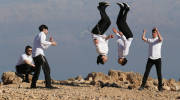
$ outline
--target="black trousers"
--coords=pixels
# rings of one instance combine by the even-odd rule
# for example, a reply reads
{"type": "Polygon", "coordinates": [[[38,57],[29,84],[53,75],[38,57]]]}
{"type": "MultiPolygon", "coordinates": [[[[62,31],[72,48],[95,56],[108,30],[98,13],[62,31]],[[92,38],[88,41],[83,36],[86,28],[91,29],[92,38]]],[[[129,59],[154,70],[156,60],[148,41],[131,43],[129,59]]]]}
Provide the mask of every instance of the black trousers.
{"type": "Polygon", "coordinates": [[[161,58],[154,60],[153,60],[149,58],[147,62],[146,68],[143,78],[141,87],[142,85],[144,87],[146,83],[148,77],[151,69],[154,64],[156,67],[157,74],[158,78],[158,86],[161,87],[162,87],[162,80],[161,67],[161,58]]]}
{"type": "Polygon", "coordinates": [[[126,21],[128,12],[129,12],[129,9],[121,8],[118,16],[116,24],[117,24],[119,31],[121,31],[127,39],[130,38],[134,37],[133,36],[133,35],[126,21]]]}
{"type": "Polygon", "coordinates": [[[35,67],[30,66],[32,65],[26,64],[20,64],[22,65],[17,65],[16,68],[16,72],[19,74],[25,74],[25,81],[29,81],[28,73],[29,74],[30,74],[35,71],[35,67]]]}
{"type": "Polygon", "coordinates": [[[105,11],[105,7],[104,9],[99,9],[101,17],[101,19],[99,21],[92,30],[91,33],[99,35],[103,35],[109,27],[111,24],[110,18],[108,16],[105,11]]]}
{"type": "Polygon", "coordinates": [[[39,77],[40,72],[41,68],[41,65],[45,76],[46,87],[52,86],[51,85],[51,81],[50,72],[50,68],[46,58],[45,57],[45,56],[40,55],[36,57],[33,57],[34,63],[35,63],[36,69],[33,76],[31,86],[34,87],[36,86],[36,83],[39,77]]]}

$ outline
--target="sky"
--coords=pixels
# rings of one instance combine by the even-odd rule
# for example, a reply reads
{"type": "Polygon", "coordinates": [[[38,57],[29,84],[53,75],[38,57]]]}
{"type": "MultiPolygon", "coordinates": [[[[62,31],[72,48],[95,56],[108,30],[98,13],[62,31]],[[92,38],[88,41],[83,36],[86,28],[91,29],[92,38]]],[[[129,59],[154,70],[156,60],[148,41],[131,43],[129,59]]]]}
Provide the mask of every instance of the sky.
{"type": "MultiPolygon", "coordinates": [[[[129,25],[134,35],[134,39],[132,44],[130,50],[128,57],[128,65],[121,67],[117,62],[118,57],[117,52],[117,47],[116,38],[109,41],[109,58],[108,62],[104,65],[96,65],[96,59],[97,55],[95,47],[93,43],[90,31],[98,21],[101,18],[97,9],[98,3],[99,2],[104,0],[74,0],[76,1],[68,0],[20,0],[16,1],[10,0],[1,0],[0,3],[0,53],[0,76],[4,72],[11,71],[15,71],[15,66],[21,54],[24,53],[24,47],[27,45],[32,45],[35,35],[39,33],[38,28],[40,24],[46,24],[49,28],[49,34],[47,37],[53,36],[58,44],[56,47],[50,47],[45,51],[46,57],[50,65],[52,78],[58,80],[64,80],[79,75],[86,77],[88,73],[93,72],[101,72],[108,73],[108,70],[112,69],[117,70],[138,72],[142,74],[144,73],[148,55],[148,44],[144,43],[141,39],[143,29],[147,29],[147,37],[151,37],[151,31],[153,27],[158,27],[159,30],[164,39],[162,47],[162,72],[163,78],[169,79],[172,78],[179,80],[180,76],[179,55],[180,47],[179,45],[180,41],[179,37],[180,27],[180,12],[179,14],[180,6],[180,0],[110,0],[106,0],[112,4],[106,10],[106,11],[110,18],[112,23],[106,33],[107,35],[112,33],[112,27],[117,27],[116,24],[117,16],[119,12],[119,7],[115,4],[118,2],[127,2],[130,6],[130,11],[128,14],[127,22],[129,25]]],[[[157,78],[155,66],[153,67],[150,74],[153,78],[157,78]]],[[[43,71],[41,72],[40,79],[44,79],[43,71]]]]}

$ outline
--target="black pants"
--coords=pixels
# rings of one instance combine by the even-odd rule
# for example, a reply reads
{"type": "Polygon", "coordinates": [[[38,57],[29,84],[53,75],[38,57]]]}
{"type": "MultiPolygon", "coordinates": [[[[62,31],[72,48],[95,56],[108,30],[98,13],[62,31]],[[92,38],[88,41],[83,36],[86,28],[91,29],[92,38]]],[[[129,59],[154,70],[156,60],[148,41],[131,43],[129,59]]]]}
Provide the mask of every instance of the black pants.
{"type": "Polygon", "coordinates": [[[30,66],[32,65],[24,64],[20,64],[22,65],[17,65],[16,68],[16,72],[19,74],[25,74],[25,81],[29,81],[29,79],[28,74],[29,74],[35,71],[35,67],[30,66]]]}
{"type": "Polygon", "coordinates": [[[101,17],[101,19],[99,21],[92,30],[92,32],[91,33],[99,35],[103,35],[109,27],[111,24],[110,18],[108,16],[105,11],[105,7],[104,9],[99,9],[101,17]]]}
{"type": "Polygon", "coordinates": [[[128,12],[129,12],[129,9],[126,9],[122,7],[120,10],[117,20],[116,24],[117,24],[119,31],[121,31],[127,39],[130,38],[134,37],[133,36],[133,35],[126,21],[128,12]]]}
{"type": "Polygon", "coordinates": [[[148,77],[151,69],[154,64],[155,64],[158,78],[158,86],[161,87],[162,87],[162,80],[161,67],[161,58],[159,59],[153,60],[149,58],[147,62],[146,68],[143,78],[141,87],[142,85],[144,87],[146,83],[148,77]]]}
{"type": "Polygon", "coordinates": [[[36,69],[33,76],[32,81],[31,87],[36,87],[36,83],[39,77],[40,72],[41,68],[41,65],[45,76],[46,87],[52,86],[51,85],[51,81],[50,72],[50,68],[48,63],[45,57],[41,55],[38,56],[33,58],[36,68],[36,69]]]}

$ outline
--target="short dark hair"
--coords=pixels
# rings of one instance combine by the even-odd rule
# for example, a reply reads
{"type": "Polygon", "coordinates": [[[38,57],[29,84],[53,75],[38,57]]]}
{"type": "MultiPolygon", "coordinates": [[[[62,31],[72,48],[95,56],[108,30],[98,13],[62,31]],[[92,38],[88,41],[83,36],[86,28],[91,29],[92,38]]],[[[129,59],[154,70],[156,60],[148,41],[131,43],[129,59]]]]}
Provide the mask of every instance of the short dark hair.
{"type": "Polygon", "coordinates": [[[42,32],[44,30],[42,29],[47,29],[48,31],[48,27],[45,25],[43,24],[39,26],[39,31],[42,32]]]}
{"type": "Polygon", "coordinates": [[[104,62],[102,58],[102,55],[99,55],[97,58],[97,63],[99,66],[99,62],[101,64],[104,64],[104,62]]]}
{"type": "Polygon", "coordinates": [[[124,66],[126,64],[128,60],[125,58],[124,57],[122,64],[120,65],[124,66]]]}
{"type": "Polygon", "coordinates": [[[27,51],[29,48],[33,48],[32,47],[28,45],[25,47],[25,51],[27,54],[27,51]]]}
{"type": "Polygon", "coordinates": [[[153,34],[156,30],[156,28],[153,28],[152,31],[153,34]]]}

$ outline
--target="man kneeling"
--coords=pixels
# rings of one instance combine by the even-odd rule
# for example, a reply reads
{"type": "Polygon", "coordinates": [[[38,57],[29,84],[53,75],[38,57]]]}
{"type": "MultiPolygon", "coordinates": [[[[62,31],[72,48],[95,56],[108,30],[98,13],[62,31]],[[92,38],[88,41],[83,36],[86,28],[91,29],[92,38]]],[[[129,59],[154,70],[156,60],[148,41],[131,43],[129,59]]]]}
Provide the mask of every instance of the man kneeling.
{"type": "Polygon", "coordinates": [[[26,82],[29,83],[29,79],[28,74],[30,74],[30,73],[34,72],[35,68],[35,65],[33,64],[32,53],[32,47],[30,46],[26,46],[25,49],[25,53],[21,55],[19,60],[16,66],[16,73],[19,75],[25,74],[25,78],[26,79],[22,80],[26,82]]]}

